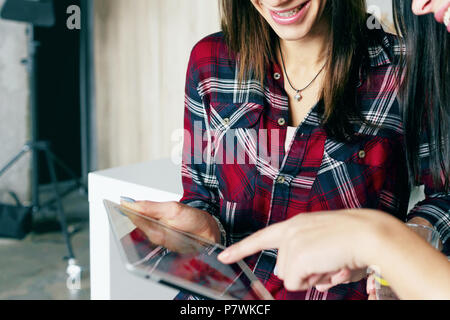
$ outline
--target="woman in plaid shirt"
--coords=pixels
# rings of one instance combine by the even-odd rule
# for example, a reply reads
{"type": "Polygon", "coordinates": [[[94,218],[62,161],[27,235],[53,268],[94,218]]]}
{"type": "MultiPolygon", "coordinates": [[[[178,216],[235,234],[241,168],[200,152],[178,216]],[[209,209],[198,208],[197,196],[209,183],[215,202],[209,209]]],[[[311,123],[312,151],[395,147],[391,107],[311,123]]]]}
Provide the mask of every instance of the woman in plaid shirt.
{"type": "MultiPolygon", "coordinates": [[[[395,37],[384,32],[376,21],[366,16],[364,0],[305,0],[224,0],[221,7],[223,32],[211,35],[200,41],[192,51],[186,79],[185,130],[182,170],[184,194],[179,203],[139,202],[128,206],[178,228],[230,246],[266,226],[306,213],[354,208],[369,208],[383,211],[404,221],[407,217],[407,207],[410,194],[405,154],[402,116],[397,98],[398,88],[399,55],[403,50],[395,37]]],[[[278,251],[271,249],[247,258],[246,262],[276,299],[367,299],[363,270],[347,274],[343,281],[355,281],[320,292],[313,287],[305,291],[289,292],[274,272],[278,251]]],[[[428,167],[423,167],[427,198],[411,212],[411,217],[438,216],[449,207],[450,199],[441,195],[429,178],[428,167]]]]}

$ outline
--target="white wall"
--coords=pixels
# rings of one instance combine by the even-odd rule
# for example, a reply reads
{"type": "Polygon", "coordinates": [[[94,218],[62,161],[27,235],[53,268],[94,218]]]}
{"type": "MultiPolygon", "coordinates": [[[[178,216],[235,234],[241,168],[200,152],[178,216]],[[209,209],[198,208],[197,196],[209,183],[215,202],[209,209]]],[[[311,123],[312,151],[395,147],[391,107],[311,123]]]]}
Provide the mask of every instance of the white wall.
{"type": "MultiPolygon", "coordinates": [[[[26,69],[20,62],[27,54],[27,43],[25,31],[25,24],[12,22],[0,19],[0,167],[2,167],[13,155],[18,152],[26,141],[28,136],[28,79],[26,69]]],[[[0,177],[0,201],[8,199],[4,195],[4,190],[13,190],[20,196],[21,200],[29,200],[30,177],[29,174],[29,156],[26,156],[12,168],[4,176],[0,177]]],[[[0,6],[1,8],[5,0],[0,0],[0,6]]]]}
{"type": "Polygon", "coordinates": [[[170,137],[175,130],[183,127],[184,95],[185,77],[190,50],[197,41],[208,34],[219,31],[218,1],[212,0],[95,0],[95,57],[98,152],[99,156],[98,165],[100,169],[160,158],[169,157],[171,149],[170,137]]]}

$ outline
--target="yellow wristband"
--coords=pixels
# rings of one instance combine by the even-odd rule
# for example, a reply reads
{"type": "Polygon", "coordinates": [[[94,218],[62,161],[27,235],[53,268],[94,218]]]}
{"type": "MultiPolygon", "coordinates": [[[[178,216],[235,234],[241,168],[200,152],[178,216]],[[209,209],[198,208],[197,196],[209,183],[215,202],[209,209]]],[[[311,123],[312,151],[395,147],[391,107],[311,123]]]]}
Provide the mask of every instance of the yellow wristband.
{"type": "Polygon", "coordinates": [[[382,285],[383,286],[390,286],[388,282],[383,278],[379,276],[375,275],[374,274],[375,281],[382,285]]]}

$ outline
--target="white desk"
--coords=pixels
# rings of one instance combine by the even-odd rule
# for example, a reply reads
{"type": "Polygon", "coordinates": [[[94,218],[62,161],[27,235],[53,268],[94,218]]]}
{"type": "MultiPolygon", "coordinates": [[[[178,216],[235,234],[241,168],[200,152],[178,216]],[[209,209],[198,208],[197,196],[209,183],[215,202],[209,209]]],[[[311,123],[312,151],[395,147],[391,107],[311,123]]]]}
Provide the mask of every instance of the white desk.
{"type": "Polygon", "coordinates": [[[102,299],[125,300],[129,299],[152,300],[173,299],[178,291],[154,283],[148,280],[142,279],[128,272],[121,261],[118,249],[110,232],[108,219],[102,201],[106,199],[116,202],[120,202],[120,196],[127,196],[138,200],[143,199],[157,201],[178,201],[182,195],[181,172],[180,166],[173,164],[170,159],[165,159],[92,173],[89,176],[90,235],[90,263],[91,299],[97,300],[102,299]]]}

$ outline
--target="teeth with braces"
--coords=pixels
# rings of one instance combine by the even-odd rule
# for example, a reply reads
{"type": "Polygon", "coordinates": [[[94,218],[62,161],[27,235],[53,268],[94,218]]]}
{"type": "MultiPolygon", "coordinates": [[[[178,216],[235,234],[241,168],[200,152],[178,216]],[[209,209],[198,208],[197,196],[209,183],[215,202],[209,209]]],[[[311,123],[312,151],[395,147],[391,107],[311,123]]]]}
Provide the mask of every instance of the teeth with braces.
{"type": "Polygon", "coordinates": [[[299,12],[300,10],[300,8],[297,8],[290,11],[286,12],[277,12],[276,14],[282,17],[286,17],[285,18],[293,16],[299,12]]]}

